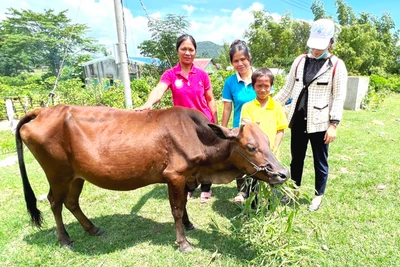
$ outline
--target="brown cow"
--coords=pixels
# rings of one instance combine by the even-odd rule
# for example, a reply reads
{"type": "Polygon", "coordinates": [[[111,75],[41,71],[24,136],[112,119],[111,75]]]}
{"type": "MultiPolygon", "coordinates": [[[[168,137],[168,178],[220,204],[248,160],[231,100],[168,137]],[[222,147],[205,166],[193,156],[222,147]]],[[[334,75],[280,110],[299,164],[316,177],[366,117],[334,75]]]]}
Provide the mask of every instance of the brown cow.
{"type": "Polygon", "coordinates": [[[50,186],[48,197],[56,223],[58,239],[62,247],[74,244],[64,226],[62,215],[63,204],[77,219],[85,230],[91,235],[97,235],[104,232],[97,227],[85,216],[79,205],[79,199],[85,180],[102,188],[114,190],[132,190],[151,184],[164,183],[168,185],[169,199],[176,230],[176,239],[181,251],[188,251],[192,249],[184,234],[184,227],[188,230],[194,229],[186,210],[186,195],[185,184],[192,188],[199,183],[228,183],[240,174],[245,173],[271,184],[283,183],[289,177],[289,171],[279,163],[270,149],[268,138],[256,124],[246,121],[240,128],[230,129],[210,123],[203,114],[195,110],[178,107],[164,110],[132,111],[101,107],[86,107],[60,105],[34,110],[22,118],[17,126],[16,135],[17,150],[26,203],[32,222],[40,228],[42,221],[41,212],[37,209],[35,196],[28,180],[23,155],[22,140],[43,168],[50,186]]]}

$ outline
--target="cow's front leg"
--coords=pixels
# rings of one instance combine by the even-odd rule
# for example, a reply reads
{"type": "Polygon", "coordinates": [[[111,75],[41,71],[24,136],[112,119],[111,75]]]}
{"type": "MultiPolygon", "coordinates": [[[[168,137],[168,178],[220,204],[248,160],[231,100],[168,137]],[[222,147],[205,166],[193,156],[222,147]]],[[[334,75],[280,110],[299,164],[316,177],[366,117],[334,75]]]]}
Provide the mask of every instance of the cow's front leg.
{"type": "Polygon", "coordinates": [[[185,193],[184,184],[181,186],[177,186],[172,184],[168,184],[169,197],[171,208],[172,214],[174,218],[176,233],[176,242],[179,246],[180,251],[184,252],[188,252],[194,249],[187,240],[184,231],[184,226],[187,228],[194,228],[190,221],[189,222],[188,216],[186,210],[186,203],[187,201],[185,193]]]}

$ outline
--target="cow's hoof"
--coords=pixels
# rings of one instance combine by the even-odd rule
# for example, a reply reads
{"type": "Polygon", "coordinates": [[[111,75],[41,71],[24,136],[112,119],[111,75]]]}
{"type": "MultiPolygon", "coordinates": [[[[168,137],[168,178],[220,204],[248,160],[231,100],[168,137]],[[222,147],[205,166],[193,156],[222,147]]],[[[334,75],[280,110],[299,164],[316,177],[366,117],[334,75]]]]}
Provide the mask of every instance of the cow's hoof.
{"type": "Polygon", "coordinates": [[[74,242],[72,241],[66,243],[62,244],[61,243],[61,248],[63,249],[70,250],[72,251],[74,246],[74,242]]]}
{"type": "Polygon", "coordinates": [[[181,252],[186,253],[193,251],[194,248],[188,243],[185,245],[181,245],[179,249],[181,252]]]}
{"type": "Polygon", "coordinates": [[[99,236],[104,234],[105,232],[103,229],[96,227],[94,231],[89,231],[89,235],[92,236],[99,236]]]}
{"type": "Polygon", "coordinates": [[[185,230],[190,231],[190,230],[194,230],[195,228],[195,226],[191,223],[187,224],[189,225],[183,225],[185,226],[185,230]]]}

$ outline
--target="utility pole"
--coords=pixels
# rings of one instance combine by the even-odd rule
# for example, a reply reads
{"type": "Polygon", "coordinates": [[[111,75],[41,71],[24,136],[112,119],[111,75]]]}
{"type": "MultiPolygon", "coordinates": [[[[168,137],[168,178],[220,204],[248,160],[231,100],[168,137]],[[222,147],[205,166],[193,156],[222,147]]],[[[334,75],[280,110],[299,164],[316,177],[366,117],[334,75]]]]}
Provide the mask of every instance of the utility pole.
{"type": "Polygon", "coordinates": [[[124,88],[125,102],[125,107],[128,109],[132,109],[132,98],[130,84],[130,80],[128,66],[128,60],[127,56],[126,45],[124,35],[124,29],[123,20],[122,7],[121,0],[114,0],[115,15],[116,23],[118,38],[120,61],[122,72],[122,79],[124,88]]]}

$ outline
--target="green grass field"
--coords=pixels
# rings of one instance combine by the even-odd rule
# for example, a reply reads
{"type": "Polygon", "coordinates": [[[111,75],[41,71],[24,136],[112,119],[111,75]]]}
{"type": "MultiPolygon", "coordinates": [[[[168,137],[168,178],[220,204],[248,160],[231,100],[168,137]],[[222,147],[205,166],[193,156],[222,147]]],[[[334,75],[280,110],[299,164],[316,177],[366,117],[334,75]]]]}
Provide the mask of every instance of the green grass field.
{"type": "MultiPolygon", "coordinates": [[[[22,184],[17,164],[0,168],[0,258],[1,266],[198,266],[394,266],[400,266],[399,248],[400,244],[400,216],[398,211],[400,192],[400,160],[399,153],[400,131],[400,95],[391,95],[374,111],[345,111],[343,120],[338,128],[338,137],[330,148],[330,176],[325,197],[319,211],[312,213],[307,211],[309,197],[303,197],[293,220],[292,230],[285,236],[286,240],[278,239],[274,241],[276,235],[272,234],[270,242],[263,245],[259,240],[266,237],[262,231],[278,222],[267,217],[259,221],[259,229],[242,228],[242,237],[250,237],[244,242],[234,229],[234,223],[245,218],[238,216],[243,210],[232,201],[237,191],[235,183],[213,186],[213,199],[205,205],[199,204],[199,189],[195,193],[195,198],[188,202],[188,213],[197,229],[186,233],[188,238],[195,248],[193,252],[185,254],[178,251],[174,243],[175,231],[169,205],[166,185],[156,185],[129,192],[118,192],[104,190],[87,183],[81,197],[82,209],[94,223],[107,231],[104,235],[96,237],[88,236],[73,216],[65,208],[63,213],[67,230],[75,243],[74,250],[61,249],[57,242],[54,219],[47,200],[38,201],[38,208],[42,211],[46,223],[41,231],[31,227],[23,196],[22,184]],[[280,246],[284,246],[285,254],[271,253],[274,259],[268,262],[253,261],[261,257],[268,259],[269,246],[280,246]],[[296,264],[285,259],[286,254],[296,260],[296,264]]],[[[29,180],[39,200],[48,193],[48,184],[39,165],[29,153],[25,153],[29,180]]],[[[311,152],[307,156],[303,187],[301,191],[303,196],[312,196],[314,183],[311,152]]],[[[290,131],[287,131],[282,149],[282,162],[288,166],[290,161],[289,147],[290,131]]],[[[12,153],[5,156],[16,155],[12,153]]]]}

